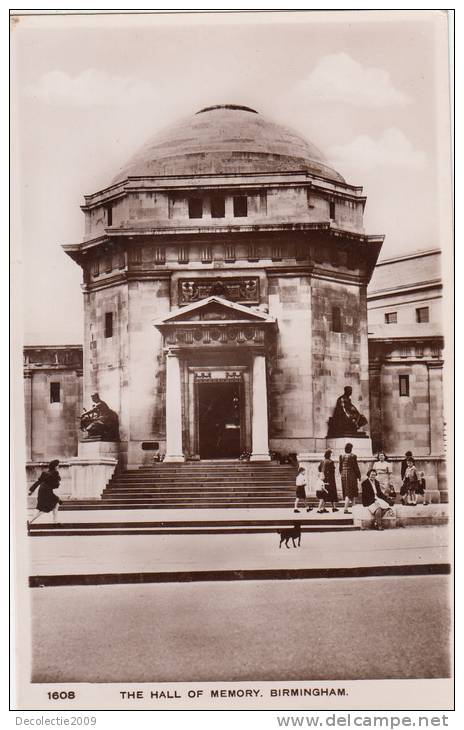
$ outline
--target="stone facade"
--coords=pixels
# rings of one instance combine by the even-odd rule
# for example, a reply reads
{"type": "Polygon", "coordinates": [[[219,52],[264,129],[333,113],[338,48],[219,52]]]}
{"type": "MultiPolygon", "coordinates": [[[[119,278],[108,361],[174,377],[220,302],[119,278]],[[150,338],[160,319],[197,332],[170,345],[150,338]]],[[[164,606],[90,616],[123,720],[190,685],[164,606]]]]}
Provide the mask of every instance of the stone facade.
{"type": "Polygon", "coordinates": [[[31,462],[49,461],[57,456],[67,458],[77,455],[79,426],[82,403],[82,348],[78,346],[48,346],[34,347],[24,347],[24,382],[26,438],[26,459],[31,462]]]}
{"type": "MultiPolygon", "coordinates": [[[[230,378],[233,371],[241,372],[241,385],[234,398],[240,400],[239,447],[256,458],[268,459],[270,452],[318,451],[326,447],[327,425],[337,399],[346,384],[353,386],[353,399],[369,419],[366,290],[384,237],[364,234],[362,217],[365,201],[361,188],[352,186],[328,166],[320,152],[293,132],[266,120],[252,110],[228,106],[207,109],[158,136],[141,150],[104,190],[85,197],[85,240],[63,248],[83,269],[85,318],[84,371],[84,405],[95,390],[120,415],[120,460],[124,466],[136,467],[153,459],[147,443],[171,460],[201,458],[200,419],[205,408],[215,408],[212,390],[197,387],[194,374],[198,368],[230,378]],[[271,333],[247,324],[241,336],[234,321],[213,330],[201,326],[198,341],[192,328],[166,324],[171,315],[181,323],[183,310],[214,297],[233,304],[236,317],[243,306],[251,322],[257,310],[275,323],[271,333]],[[170,391],[168,376],[178,384],[179,393],[170,391]],[[177,432],[169,445],[168,422],[177,432]],[[176,418],[169,412],[173,402],[180,410],[176,418]],[[266,445],[260,441],[265,428],[266,445]]],[[[224,414],[222,427],[232,432],[231,415],[224,414]]],[[[233,391],[218,388],[216,394],[226,400],[233,391]]],[[[217,459],[229,453],[225,446],[217,450],[217,459]]]]}
{"type": "Polygon", "coordinates": [[[416,455],[444,456],[443,371],[442,289],[439,250],[429,250],[380,262],[376,268],[368,293],[371,421],[371,431],[374,449],[382,449],[389,454],[399,454],[409,449],[416,455]]]}
{"type": "MultiPolygon", "coordinates": [[[[162,453],[168,461],[210,458],[236,458],[245,451],[252,460],[268,460],[273,452],[303,454],[312,465],[328,445],[328,421],[345,386],[351,385],[354,403],[367,420],[374,447],[398,458],[408,448],[431,464],[434,485],[440,482],[443,457],[442,344],[439,311],[440,276],[433,264],[438,251],[376,263],[384,237],[364,233],[362,188],[349,185],[310,143],[248,109],[229,106],[205,110],[151,140],[104,190],[84,197],[85,231],[84,239],[63,249],[82,268],[84,305],[83,393],[74,377],[75,412],[68,411],[62,429],[50,429],[47,436],[54,443],[30,448],[31,459],[76,456],[78,411],[90,407],[94,391],[119,415],[120,441],[111,454],[89,455],[87,444],[79,446],[78,462],[91,480],[96,467],[109,473],[118,460],[120,467],[137,468],[162,453]],[[399,395],[399,380],[408,394],[399,395]]],[[[44,410],[45,386],[35,379],[42,398],[35,398],[28,418],[46,421],[57,416],[44,410]]],[[[365,438],[361,452],[367,463],[371,457],[371,440],[365,438]]],[[[70,476],[71,494],[76,480],[70,476]]]]}

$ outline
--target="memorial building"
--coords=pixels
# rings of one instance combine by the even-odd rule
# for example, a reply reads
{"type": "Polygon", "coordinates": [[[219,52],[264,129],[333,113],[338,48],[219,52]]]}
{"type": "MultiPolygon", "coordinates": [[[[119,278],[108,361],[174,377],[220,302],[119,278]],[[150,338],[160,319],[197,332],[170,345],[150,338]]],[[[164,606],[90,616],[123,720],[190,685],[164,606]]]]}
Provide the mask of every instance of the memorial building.
{"type": "Polygon", "coordinates": [[[84,362],[84,406],[95,391],[120,415],[120,460],[130,468],[152,459],[148,444],[157,443],[166,460],[237,458],[248,451],[252,460],[269,460],[271,450],[285,453],[314,452],[326,449],[329,418],[345,385],[352,386],[353,401],[369,422],[369,382],[366,292],[384,237],[364,233],[363,212],[366,200],[361,187],[351,185],[329,166],[318,149],[288,128],[268,121],[251,108],[229,105],[208,108],[154,136],[117,174],[106,188],[84,198],[85,233],[84,240],[63,249],[83,269],[85,321],[84,362]]]}
{"type": "MultiPolygon", "coordinates": [[[[352,185],[329,165],[321,152],[297,133],[242,105],[211,106],[155,135],[115,176],[104,189],[84,197],[85,233],[83,240],[63,246],[65,253],[81,267],[83,276],[84,336],[81,377],[82,393],[74,382],[73,415],[77,440],[79,421],[75,404],[90,410],[93,396],[102,400],[119,419],[119,435],[108,450],[81,436],[77,456],[116,460],[122,469],[135,469],[161,457],[165,463],[246,458],[255,463],[293,455],[317,458],[328,446],[337,450],[350,436],[361,456],[372,457],[372,437],[376,449],[389,447],[398,456],[411,447],[415,426],[419,428],[418,454],[443,457],[443,429],[433,414],[442,414],[441,370],[443,341],[439,331],[424,331],[418,346],[412,328],[395,329],[394,317],[387,318],[393,302],[403,312],[405,302],[394,299],[396,275],[369,298],[376,334],[368,341],[368,288],[385,237],[364,231],[363,214],[366,201],[362,187],[352,185]],[[351,405],[366,425],[347,433],[334,420],[337,400],[351,388],[351,405]],[[383,414],[382,399],[389,399],[389,415],[383,414]],[[416,393],[421,403],[418,414],[412,396],[416,393]],[[413,428],[404,425],[413,413],[413,428]]],[[[420,285],[408,301],[415,303],[419,291],[426,296],[430,289],[420,285]]]]}

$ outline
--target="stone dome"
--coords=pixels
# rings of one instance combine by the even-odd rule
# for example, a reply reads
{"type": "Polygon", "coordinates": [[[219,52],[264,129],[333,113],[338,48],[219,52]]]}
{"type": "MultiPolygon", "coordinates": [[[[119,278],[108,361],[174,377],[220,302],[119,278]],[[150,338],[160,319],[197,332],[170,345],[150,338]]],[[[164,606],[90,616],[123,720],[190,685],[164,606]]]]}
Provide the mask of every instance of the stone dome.
{"type": "Polygon", "coordinates": [[[205,108],[194,115],[171,126],[156,134],[135,154],[113,179],[112,184],[120,182],[130,176],[148,177],[153,176],[219,175],[230,173],[270,173],[303,171],[339,182],[344,182],[343,177],[328,165],[322,153],[311,143],[289,128],[268,120],[249,107],[234,105],[219,105],[205,108]]]}

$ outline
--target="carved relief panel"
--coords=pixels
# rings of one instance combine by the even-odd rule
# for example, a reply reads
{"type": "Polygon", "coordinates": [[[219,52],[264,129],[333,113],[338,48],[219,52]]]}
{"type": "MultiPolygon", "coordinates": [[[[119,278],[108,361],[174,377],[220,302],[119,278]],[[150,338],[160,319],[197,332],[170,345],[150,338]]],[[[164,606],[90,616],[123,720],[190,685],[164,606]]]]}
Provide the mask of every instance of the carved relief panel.
{"type": "Polygon", "coordinates": [[[212,278],[180,279],[178,283],[178,297],[179,305],[189,304],[214,295],[222,297],[231,301],[246,304],[259,304],[260,300],[259,291],[259,277],[248,277],[246,278],[229,278],[225,279],[217,278],[212,278]]]}

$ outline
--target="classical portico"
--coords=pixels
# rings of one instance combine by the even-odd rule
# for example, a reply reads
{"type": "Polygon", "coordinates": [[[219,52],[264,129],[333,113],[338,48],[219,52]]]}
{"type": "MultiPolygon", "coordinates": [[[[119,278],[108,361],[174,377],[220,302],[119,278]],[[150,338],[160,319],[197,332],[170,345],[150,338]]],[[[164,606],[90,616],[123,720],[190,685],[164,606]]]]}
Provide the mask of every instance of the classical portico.
{"type": "Polygon", "coordinates": [[[166,361],[166,462],[179,462],[189,459],[237,458],[244,452],[251,453],[250,461],[269,461],[267,376],[266,371],[266,348],[276,328],[276,320],[267,313],[229,301],[217,296],[211,296],[197,302],[180,308],[153,323],[162,334],[166,361]]]}

